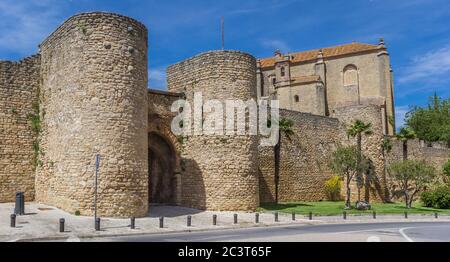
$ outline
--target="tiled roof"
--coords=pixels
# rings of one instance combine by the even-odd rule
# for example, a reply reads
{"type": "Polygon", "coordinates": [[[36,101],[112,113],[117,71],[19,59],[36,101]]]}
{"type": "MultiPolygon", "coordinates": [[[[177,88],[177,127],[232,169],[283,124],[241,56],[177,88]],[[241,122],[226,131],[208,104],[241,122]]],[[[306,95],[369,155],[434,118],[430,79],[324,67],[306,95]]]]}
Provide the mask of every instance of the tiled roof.
{"type": "Polygon", "coordinates": [[[308,76],[303,76],[291,78],[290,82],[289,83],[285,83],[281,82],[281,83],[277,85],[277,87],[281,87],[295,85],[306,84],[313,83],[321,81],[321,79],[319,75],[310,75],[308,76]]]}
{"type": "Polygon", "coordinates": [[[316,82],[321,81],[321,79],[319,75],[311,75],[309,76],[305,76],[295,77],[290,80],[294,83],[293,84],[299,83],[303,83],[316,82]]]}
{"type": "MultiPolygon", "coordinates": [[[[349,54],[378,49],[377,45],[366,44],[360,43],[352,43],[338,46],[330,47],[319,49],[293,53],[288,54],[293,57],[291,61],[292,63],[299,62],[303,62],[317,59],[317,54],[318,56],[320,50],[322,50],[324,58],[327,58],[336,56],[349,54]]],[[[269,67],[275,65],[275,57],[266,58],[260,59],[261,67],[269,67]]]]}

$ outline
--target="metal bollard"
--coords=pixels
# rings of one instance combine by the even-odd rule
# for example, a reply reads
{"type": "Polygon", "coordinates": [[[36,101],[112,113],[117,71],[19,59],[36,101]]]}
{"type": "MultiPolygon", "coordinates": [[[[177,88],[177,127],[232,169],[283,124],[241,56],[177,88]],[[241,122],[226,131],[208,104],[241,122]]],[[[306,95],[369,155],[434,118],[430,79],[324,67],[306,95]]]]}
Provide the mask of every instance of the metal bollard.
{"type": "Polygon", "coordinates": [[[65,232],[65,220],[64,218],[60,218],[59,221],[59,232],[61,233],[65,232]]]}
{"type": "Polygon", "coordinates": [[[347,212],[345,211],[343,211],[343,219],[346,220],[347,218],[347,212]]]}
{"type": "Polygon", "coordinates": [[[259,213],[256,213],[255,216],[255,223],[259,223],[259,213]]]}
{"type": "Polygon", "coordinates": [[[11,214],[10,219],[10,226],[13,228],[17,227],[16,226],[16,214],[11,214]]]}
{"type": "Polygon", "coordinates": [[[278,212],[275,212],[274,214],[274,218],[275,222],[279,222],[279,216],[278,212]]]}
{"type": "Polygon", "coordinates": [[[20,215],[25,215],[25,197],[24,192],[21,192],[21,203],[20,208],[21,212],[20,215]]]}
{"type": "Polygon", "coordinates": [[[404,213],[405,219],[408,219],[408,212],[406,212],[404,213]]]}
{"type": "Polygon", "coordinates": [[[376,219],[377,217],[376,211],[373,211],[373,219],[376,219]]]}
{"type": "Polygon", "coordinates": [[[100,218],[96,218],[95,223],[95,229],[96,231],[100,231],[101,229],[101,220],[100,218]]]}
{"type": "Polygon", "coordinates": [[[435,216],[435,218],[438,219],[439,217],[438,213],[436,211],[435,216]]]}
{"type": "Polygon", "coordinates": [[[311,212],[309,212],[309,220],[312,220],[313,216],[313,213],[311,212]]]}
{"type": "Polygon", "coordinates": [[[216,226],[217,224],[217,215],[213,215],[213,225],[216,226]]]}
{"type": "Polygon", "coordinates": [[[14,214],[19,215],[21,215],[21,192],[17,192],[15,196],[15,203],[14,214]]]}
{"type": "Polygon", "coordinates": [[[159,220],[159,228],[164,228],[164,217],[160,217],[159,220]]]}
{"type": "Polygon", "coordinates": [[[237,224],[238,222],[238,214],[234,214],[234,224],[237,224]]]}
{"type": "Polygon", "coordinates": [[[187,227],[191,227],[192,223],[192,218],[189,214],[189,216],[187,216],[187,227]]]}
{"type": "Polygon", "coordinates": [[[135,229],[135,217],[131,217],[130,221],[131,219],[130,223],[131,221],[130,227],[131,229],[135,229]]]}
{"type": "Polygon", "coordinates": [[[296,219],[296,215],[293,211],[292,216],[292,221],[295,221],[296,219]]]}

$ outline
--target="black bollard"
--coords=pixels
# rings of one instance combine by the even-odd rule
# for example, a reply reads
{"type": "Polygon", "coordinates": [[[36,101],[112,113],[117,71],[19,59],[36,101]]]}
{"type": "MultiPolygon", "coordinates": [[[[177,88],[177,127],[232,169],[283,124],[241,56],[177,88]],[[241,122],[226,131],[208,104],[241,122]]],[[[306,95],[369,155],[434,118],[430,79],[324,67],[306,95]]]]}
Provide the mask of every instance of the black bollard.
{"type": "Polygon", "coordinates": [[[187,227],[191,227],[192,223],[192,218],[189,214],[189,216],[187,216],[187,227]]]}
{"type": "Polygon", "coordinates": [[[373,219],[376,219],[377,217],[376,211],[373,211],[373,219]]]}
{"type": "Polygon", "coordinates": [[[59,232],[61,233],[65,232],[65,220],[64,218],[60,218],[59,221],[59,232]]]}
{"type": "Polygon", "coordinates": [[[216,226],[217,224],[217,215],[213,215],[213,225],[216,226]]]}
{"type": "Polygon", "coordinates": [[[259,213],[256,213],[255,216],[255,223],[259,223],[259,213]]]}
{"type": "Polygon", "coordinates": [[[234,214],[234,224],[237,224],[238,222],[238,214],[234,214]]]}
{"type": "Polygon", "coordinates": [[[274,214],[274,218],[275,222],[279,222],[279,217],[278,212],[275,212],[274,214]]]}
{"type": "Polygon", "coordinates": [[[11,214],[10,219],[10,226],[13,228],[17,227],[16,226],[16,216],[15,214],[11,214]]]}
{"type": "Polygon", "coordinates": [[[343,211],[343,219],[346,220],[347,218],[347,212],[345,211],[343,211]]]}
{"type": "Polygon", "coordinates": [[[293,211],[292,216],[292,221],[295,221],[296,219],[296,215],[293,211]]]}
{"type": "Polygon", "coordinates": [[[131,229],[135,229],[135,217],[131,217],[130,221],[131,219],[130,223],[131,221],[130,227],[131,229]]]}
{"type": "Polygon", "coordinates": [[[313,213],[311,212],[309,212],[309,220],[312,220],[313,216],[313,213]]]}
{"type": "Polygon", "coordinates": [[[408,219],[408,212],[406,212],[404,213],[405,219],[408,219]]]}
{"type": "Polygon", "coordinates": [[[15,196],[15,203],[14,214],[19,215],[21,215],[21,192],[17,192],[15,196]]]}
{"type": "Polygon", "coordinates": [[[159,228],[164,228],[164,217],[160,217],[159,220],[159,228]]]}
{"type": "Polygon", "coordinates": [[[20,208],[21,212],[20,215],[25,215],[25,197],[24,192],[21,192],[21,203],[20,208]]]}
{"type": "Polygon", "coordinates": [[[96,231],[100,231],[101,230],[101,226],[100,222],[101,224],[101,220],[100,218],[96,218],[95,223],[95,229],[96,231]]]}

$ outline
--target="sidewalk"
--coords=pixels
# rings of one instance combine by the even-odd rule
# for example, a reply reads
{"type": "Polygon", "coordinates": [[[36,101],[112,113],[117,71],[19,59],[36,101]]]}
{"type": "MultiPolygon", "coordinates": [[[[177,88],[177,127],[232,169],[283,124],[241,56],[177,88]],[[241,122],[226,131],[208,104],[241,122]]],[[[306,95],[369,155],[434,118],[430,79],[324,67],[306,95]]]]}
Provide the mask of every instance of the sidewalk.
{"type": "Polygon", "coordinates": [[[77,241],[81,238],[120,236],[159,233],[166,233],[223,229],[288,225],[301,225],[343,223],[418,221],[450,221],[450,216],[441,216],[436,220],[433,215],[410,215],[406,220],[403,215],[378,215],[376,220],[371,216],[348,216],[345,221],[342,216],[316,217],[311,220],[301,215],[296,215],[296,220],[292,221],[291,214],[279,213],[279,222],[275,222],[274,213],[260,213],[260,223],[255,224],[255,213],[233,212],[212,212],[180,207],[156,206],[151,207],[148,217],[136,219],[136,229],[132,230],[130,226],[130,219],[101,218],[101,231],[94,231],[94,217],[83,217],[70,214],[56,208],[41,204],[33,203],[26,203],[26,215],[16,217],[16,228],[10,228],[10,215],[15,207],[13,203],[0,204],[0,241],[22,241],[64,239],[68,241],[77,241]],[[59,218],[65,218],[65,233],[59,233],[59,218]],[[160,216],[164,216],[164,228],[159,228],[159,220],[160,216]],[[192,227],[187,227],[187,215],[192,216],[192,227]],[[212,218],[213,214],[217,215],[217,226],[212,225],[212,218]],[[238,214],[238,224],[234,224],[234,214],[238,214]]]}

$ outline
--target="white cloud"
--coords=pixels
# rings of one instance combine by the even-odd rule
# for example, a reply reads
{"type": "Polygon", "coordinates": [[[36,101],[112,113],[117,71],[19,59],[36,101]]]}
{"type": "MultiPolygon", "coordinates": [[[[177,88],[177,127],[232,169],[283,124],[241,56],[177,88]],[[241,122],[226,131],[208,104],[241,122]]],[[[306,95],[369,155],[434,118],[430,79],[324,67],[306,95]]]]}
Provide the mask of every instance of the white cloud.
{"type": "Polygon", "coordinates": [[[3,0],[0,3],[0,49],[8,51],[20,55],[29,55],[36,52],[38,44],[43,41],[46,36],[54,29],[58,22],[62,5],[60,1],[50,0],[24,1],[3,0]]]}
{"type": "Polygon", "coordinates": [[[397,129],[404,126],[405,124],[405,117],[406,113],[410,111],[410,110],[409,106],[396,106],[395,109],[395,113],[396,127],[397,129]]]}
{"type": "Polygon", "coordinates": [[[166,87],[166,76],[165,67],[159,67],[157,68],[148,70],[149,80],[149,87],[153,89],[165,89],[166,87]]]}
{"type": "Polygon", "coordinates": [[[447,79],[450,72],[450,44],[444,47],[434,50],[430,51],[422,55],[414,57],[411,62],[408,66],[400,70],[399,83],[409,83],[415,81],[423,80],[427,80],[427,82],[435,82],[443,79],[443,77],[447,79]]]}
{"type": "Polygon", "coordinates": [[[263,39],[261,42],[262,46],[267,49],[272,49],[272,51],[276,51],[274,50],[278,49],[283,53],[289,52],[291,49],[287,43],[281,40],[275,39],[263,39]]]}

